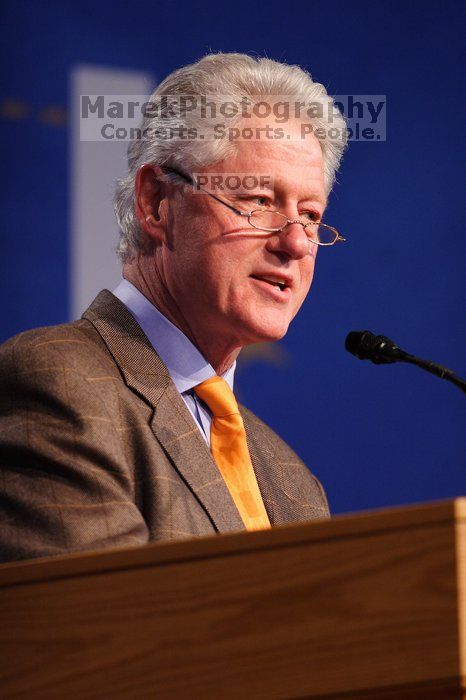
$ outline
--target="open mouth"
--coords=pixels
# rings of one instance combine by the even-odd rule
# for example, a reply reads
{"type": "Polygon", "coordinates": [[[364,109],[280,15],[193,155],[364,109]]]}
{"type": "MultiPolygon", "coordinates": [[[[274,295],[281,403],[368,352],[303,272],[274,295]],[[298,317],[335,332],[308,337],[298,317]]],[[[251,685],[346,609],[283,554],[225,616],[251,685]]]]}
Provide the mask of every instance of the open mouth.
{"type": "Polygon", "coordinates": [[[277,288],[281,291],[285,291],[289,287],[288,283],[284,279],[265,276],[251,275],[251,278],[255,279],[262,282],[265,282],[276,288],[277,288]]]}

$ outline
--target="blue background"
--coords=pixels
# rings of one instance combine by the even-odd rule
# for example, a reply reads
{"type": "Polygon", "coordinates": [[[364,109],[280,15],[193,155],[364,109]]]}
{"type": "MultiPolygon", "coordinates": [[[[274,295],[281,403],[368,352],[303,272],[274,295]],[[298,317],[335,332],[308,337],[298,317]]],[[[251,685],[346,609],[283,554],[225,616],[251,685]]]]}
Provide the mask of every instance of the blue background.
{"type": "Polygon", "coordinates": [[[84,63],[146,71],[160,77],[212,50],[248,52],[302,65],[333,94],[387,94],[387,141],[350,144],[325,218],[347,236],[351,243],[320,251],[313,288],[299,315],[272,361],[260,356],[243,364],[238,373],[239,398],[287,439],[324,483],[334,513],[466,494],[465,461],[465,401],[458,389],[412,367],[398,365],[381,367],[359,362],[342,349],[347,331],[368,328],[388,335],[409,351],[440,362],[466,376],[465,310],[464,161],[464,34],[466,3],[460,2],[315,1],[309,2],[163,2],[19,2],[2,2],[2,109],[0,138],[2,146],[0,292],[2,303],[0,341],[26,328],[69,320],[68,125],[47,123],[43,110],[52,105],[67,109],[69,73],[73,66],[84,63]],[[4,106],[9,98],[25,102],[26,113],[13,119],[4,106]]]}

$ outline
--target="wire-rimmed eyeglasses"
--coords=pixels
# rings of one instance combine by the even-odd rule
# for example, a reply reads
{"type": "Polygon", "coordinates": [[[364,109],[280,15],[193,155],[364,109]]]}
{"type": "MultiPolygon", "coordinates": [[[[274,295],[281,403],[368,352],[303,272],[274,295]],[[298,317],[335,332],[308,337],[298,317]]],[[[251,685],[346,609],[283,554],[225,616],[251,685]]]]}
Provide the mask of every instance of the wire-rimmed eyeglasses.
{"type": "Polygon", "coordinates": [[[335,228],[319,221],[312,221],[306,222],[298,220],[290,220],[286,215],[274,210],[256,209],[246,212],[241,210],[200,186],[189,176],[175,169],[167,167],[162,167],[163,173],[170,173],[174,174],[224,205],[241,217],[246,217],[250,225],[254,228],[267,234],[281,231],[290,224],[295,223],[302,225],[307,236],[310,242],[322,246],[329,246],[333,245],[338,241],[342,242],[346,241],[335,228]]]}

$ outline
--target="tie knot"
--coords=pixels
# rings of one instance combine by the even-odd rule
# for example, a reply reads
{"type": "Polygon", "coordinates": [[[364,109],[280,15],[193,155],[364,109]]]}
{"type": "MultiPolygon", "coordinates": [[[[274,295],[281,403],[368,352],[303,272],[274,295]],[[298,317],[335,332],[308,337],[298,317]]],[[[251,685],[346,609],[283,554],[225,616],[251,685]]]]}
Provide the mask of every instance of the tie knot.
{"type": "Polygon", "coordinates": [[[215,417],[224,417],[233,414],[239,414],[238,405],[234,395],[227,382],[222,378],[218,376],[214,376],[197,385],[194,390],[198,397],[205,402],[215,417]]]}

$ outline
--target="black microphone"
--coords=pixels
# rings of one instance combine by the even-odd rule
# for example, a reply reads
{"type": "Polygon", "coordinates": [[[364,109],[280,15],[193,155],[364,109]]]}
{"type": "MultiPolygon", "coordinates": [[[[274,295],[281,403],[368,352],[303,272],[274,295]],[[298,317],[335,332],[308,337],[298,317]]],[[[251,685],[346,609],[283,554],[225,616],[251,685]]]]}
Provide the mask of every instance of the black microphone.
{"type": "Polygon", "coordinates": [[[424,360],[408,353],[400,348],[398,345],[385,336],[381,335],[375,335],[366,329],[365,331],[353,331],[348,334],[346,338],[345,345],[346,350],[360,359],[368,359],[377,364],[385,364],[397,362],[405,362],[416,365],[435,375],[452,383],[466,393],[466,381],[459,377],[452,371],[442,366],[430,361],[424,360]]]}

